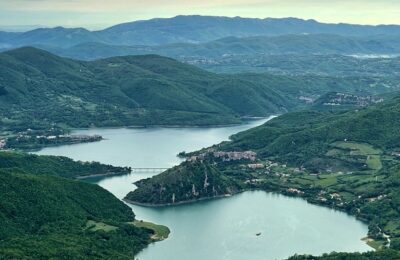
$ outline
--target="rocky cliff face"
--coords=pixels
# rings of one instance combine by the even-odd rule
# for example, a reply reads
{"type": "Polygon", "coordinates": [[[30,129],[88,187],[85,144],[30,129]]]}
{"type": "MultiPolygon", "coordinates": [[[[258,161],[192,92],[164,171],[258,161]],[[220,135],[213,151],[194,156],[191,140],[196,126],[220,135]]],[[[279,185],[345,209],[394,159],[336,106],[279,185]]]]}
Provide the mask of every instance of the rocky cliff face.
{"type": "Polygon", "coordinates": [[[143,180],[135,183],[139,188],[126,196],[125,200],[135,203],[157,205],[182,203],[233,194],[239,190],[237,183],[230,178],[226,176],[213,166],[207,163],[198,161],[196,162],[186,162],[152,178],[143,180]]]}

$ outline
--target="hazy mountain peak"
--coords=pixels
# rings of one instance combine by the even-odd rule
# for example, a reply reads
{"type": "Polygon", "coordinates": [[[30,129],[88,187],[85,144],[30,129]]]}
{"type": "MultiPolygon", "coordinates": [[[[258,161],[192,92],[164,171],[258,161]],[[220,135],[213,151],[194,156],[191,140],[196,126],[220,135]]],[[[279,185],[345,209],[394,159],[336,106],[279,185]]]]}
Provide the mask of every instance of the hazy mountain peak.
{"type": "Polygon", "coordinates": [[[321,23],[312,19],[306,20],[294,17],[282,18],[267,18],[263,19],[255,18],[189,15],[179,15],[171,18],[161,18],[123,23],[98,31],[89,31],[83,28],[67,28],[61,27],[36,29],[22,34],[3,34],[0,40],[0,45],[13,46],[18,46],[38,44],[62,47],[70,47],[81,43],[96,42],[117,45],[159,45],[177,43],[202,43],[228,37],[274,36],[292,34],[296,35],[303,34],[319,34],[323,33],[350,36],[395,35],[400,35],[400,26],[392,25],[370,26],[339,23],[335,24],[321,23]]]}

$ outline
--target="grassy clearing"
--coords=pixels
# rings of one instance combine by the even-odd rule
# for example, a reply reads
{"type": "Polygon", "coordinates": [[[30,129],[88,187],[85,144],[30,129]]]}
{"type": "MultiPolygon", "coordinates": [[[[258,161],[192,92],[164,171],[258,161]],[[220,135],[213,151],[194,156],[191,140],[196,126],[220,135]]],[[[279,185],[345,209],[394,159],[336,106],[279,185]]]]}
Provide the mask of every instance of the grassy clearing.
{"type": "Polygon", "coordinates": [[[315,183],[318,186],[322,186],[320,187],[326,188],[333,185],[337,184],[337,175],[335,174],[331,174],[329,175],[320,175],[320,178],[317,179],[315,183]]]}
{"type": "Polygon", "coordinates": [[[158,225],[150,222],[146,222],[141,220],[136,220],[133,222],[130,223],[134,225],[137,227],[146,228],[154,231],[154,235],[151,238],[156,241],[160,241],[165,239],[169,237],[170,231],[168,227],[162,225],[158,225]]]}
{"type": "Polygon", "coordinates": [[[367,164],[368,168],[374,171],[378,171],[382,168],[381,155],[382,154],[381,150],[377,149],[370,145],[365,143],[345,142],[336,142],[331,145],[335,148],[328,152],[329,155],[336,155],[339,153],[337,149],[337,148],[351,150],[350,155],[356,156],[359,155],[363,156],[367,156],[366,162],[365,163],[367,164]]]}
{"type": "Polygon", "coordinates": [[[378,171],[379,170],[383,167],[382,166],[380,155],[368,155],[367,162],[367,164],[370,169],[378,171]]]}
{"type": "Polygon", "coordinates": [[[386,232],[393,233],[397,233],[399,230],[399,226],[397,221],[389,221],[385,226],[385,228],[384,228],[386,232]]]}
{"type": "Polygon", "coordinates": [[[362,239],[362,240],[367,243],[366,244],[373,248],[373,249],[378,250],[382,249],[384,246],[384,241],[380,240],[375,240],[371,238],[367,237],[362,239]]]}
{"type": "Polygon", "coordinates": [[[338,148],[345,149],[350,149],[355,151],[359,151],[359,154],[362,155],[380,155],[381,153],[382,152],[378,149],[376,149],[372,146],[368,144],[363,143],[349,142],[336,142],[332,144],[332,145],[338,148]]]}
{"type": "Polygon", "coordinates": [[[89,220],[86,225],[86,228],[92,231],[102,230],[106,232],[114,231],[115,230],[119,228],[117,227],[103,223],[104,222],[98,222],[91,220],[89,220]]]}

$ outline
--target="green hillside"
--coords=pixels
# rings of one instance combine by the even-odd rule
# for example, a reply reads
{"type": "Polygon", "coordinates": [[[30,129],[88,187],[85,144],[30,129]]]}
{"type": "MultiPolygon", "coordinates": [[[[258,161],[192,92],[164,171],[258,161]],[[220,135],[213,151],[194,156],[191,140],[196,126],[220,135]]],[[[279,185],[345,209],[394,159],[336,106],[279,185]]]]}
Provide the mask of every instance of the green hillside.
{"type": "MultiPolygon", "coordinates": [[[[226,88],[253,88],[250,84],[242,85],[246,82],[237,82],[228,77],[215,75],[171,59],[157,56],[118,57],[92,62],[84,62],[65,59],[31,48],[24,48],[0,54],[1,79],[0,113],[4,124],[17,124],[21,122],[32,121],[38,125],[48,123],[64,124],[75,127],[81,127],[93,125],[103,126],[124,125],[199,125],[231,123],[238,123],[240,114],[233,105],[218,97],[218,91],[222,91],[226,88]]],[[[249,104],[249,109],[256,110],[257,114],[277,113],[282,110],[284,98],[271,95],[272,103],[266,98],[257,101],[265,101],[262,110],[253,108],[254,104],[249,104]]]]}
{"type": "Polygon", "coordinates": [[[49,175],[68,178],[73,178],[94,175],[121,174],[130,173],[130,169],[127,168],[101,164],[97,162],[86,162],[74,161],[70,158],[57,156],[41,156],[30,154],[10,152],[0,152],[0,169],[4,171],[13,172],[15,171],[39,175],[49,175]]]}
{"type": "MultiPolygon", "coordinates": [[[[182,120],[189,124],[200,124],[204,121],[209,123],[225,114],[230,114],[223,107],[200,93],[201,82],[197,79],[206,78],[207,73],[198,70],[192,81],[187,81],[187,76],[193,73],[194,68],[188,66],[188,71],[177,74],[183,77],[176,80],[171,76],[184,65],[169,59],[156,56],[115,58],[89,63],[63,59],[45,52],[30,48],[24,48],[2,54],[0,58],[1,76],[5,79],[1,83],[7,94],[0,96],[0,107],[2,115],[10,120],[27,121],[33,118],[40,122],[61,123],[72,126],[111,125],[176,124],[182,120]],[[143,62],[143,68],[136,64],[143,62]],[[158,71],[157,67],[166,68],[158,71]],[[189,84],[194,89],[188,88],[189,84]]],[[[226,121],[231,122],[237,121],[234,117],[228,115],[226,121]]]]}
{"type": "Polygon", "coordinates": [[[94,163],[85,163],[75,162],[67,158],[50,156],[38,156],[15,153],[8,153],[0,152],[0,159],[0,257],[6,259],[133,259],[138,252],[151,242],[152,230],[137,227],[132,224],[135,218],[131,208],[127,206],[110,193],[99,186],[61,177],[72,177],[123,169],[94,163]]]}
{"type": "Polygon", "coordinates": [[[326,154],[334,142],[347,141],[345,142],[367,143],[375,147],[386,151],[395,150],[400,146],[399,139],[399,132],[397,130],[400,125],[399,116],[400,110],[399,97],[389,101],[366,109],[354,110],[337,114],[333,113],[329,114],[313,111],[306,111],[287,114],[273,120],[264,125],[236,135],[232,136],[233,141],[222,148],[227,150],[238,149],[251,149],[256,151],[264,157],[275,156],[282,162],[288,163],[303,164],[312,166],[317,158],[327,162],[327,168],[330,164],[330,156],[326,154]]]}
{"type": "Polygon", "coordinates": [[[98,126],[149,125],[216,125],[241,122],[240,116],[264,116],[292,110],[305,105],[304,98],[313,99],[329,91],[338,91],[370,93],[383,93],[397,88],[389,84],[376,82],[372,79],[356,78],[341,78],[317,76],[302,76],[296,77],[259,74],[218,75],[171,59],[155,55],[115,57],[91,62],[79,61],[62,58],[40,50],[28,47],[0,53],[0,110],[1,128],[20,129],[47,127],[51,125],[78,127],[98,126]]]}
{"type": "Polygon", "coordinates": [[[11,173],[0,171],[0,185],[2,191],[0,195],[0,220],[2,224],[0,228],[0,255],[7,259],[67,259],[80,259],[109,258],[130,259],[149,242],[149,232],[125,223],[135,219],[131,209],[103,189],[95,185],[43,175],[36,175],[16,173],[11,173]],[[115,228],[111,231],[104,230],[92,231],[88,224],[89,220],[95,223],[104,223],[115,228]]]}

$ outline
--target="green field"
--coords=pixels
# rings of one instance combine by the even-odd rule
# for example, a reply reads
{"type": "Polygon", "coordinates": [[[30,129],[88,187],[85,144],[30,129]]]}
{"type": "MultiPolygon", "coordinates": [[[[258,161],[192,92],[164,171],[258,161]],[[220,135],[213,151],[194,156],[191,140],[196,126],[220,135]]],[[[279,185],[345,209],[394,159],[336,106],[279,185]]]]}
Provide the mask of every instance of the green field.
{"type": "Polygon", "coordinates": [[[118,227],[106,224],[102,222],[98,222],[91,220],[89,220],[86,225],[86,229],[87,228],[92,231],[95,231],[102,230],[106,232],[113,231],[118,229],[118,227]]]}
{"type": "Polygon", "coordinates": [[[170,231],[168,227],[162,225],[158,225],[150,222],[146,222],[141,220],[135,220],[135,221],[131,223],[137,227],[144,228],[146,228],[154,231],[154,235],[151,238],[154,240],[159,241],[168,238],[170,231]]]}
{"type": "Polygon", "coordinates": [[[381,157],[382,151],[373,147],[373,146],[365,143],[347,142],[341,141],[343,142],[336,142],[332,144],[332,146],[341,149],[347,149],[351,150],[350,152],[350,156],[355,155],[367,156],[366,163],[369,169],[373,170],[374,171],[379,171],[382,167],[381,157]]]}

